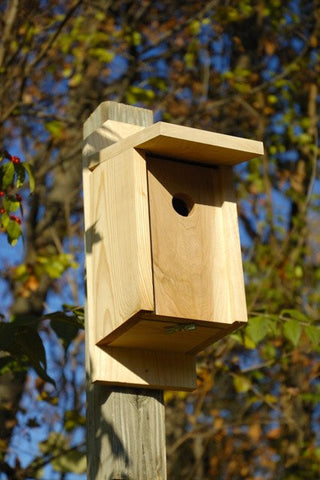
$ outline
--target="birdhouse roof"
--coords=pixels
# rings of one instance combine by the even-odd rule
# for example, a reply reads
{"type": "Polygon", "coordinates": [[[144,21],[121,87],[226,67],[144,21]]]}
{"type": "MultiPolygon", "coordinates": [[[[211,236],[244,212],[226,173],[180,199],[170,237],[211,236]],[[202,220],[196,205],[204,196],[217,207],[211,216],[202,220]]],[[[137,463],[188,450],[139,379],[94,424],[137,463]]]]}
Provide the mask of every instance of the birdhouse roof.
{"type": "Polygon", "coordinates": [[[154,156],[164,157],[204,165],[235,165],[263,155],[264,151],[262,142],[234,136],[202,130],[194,128],[171,124],[163,122],[157,122],[101,150],[90,158],[89,168],[93,168],[97,165],[120,153],[129,148],[135,148],[146,152],[154,156]]]}

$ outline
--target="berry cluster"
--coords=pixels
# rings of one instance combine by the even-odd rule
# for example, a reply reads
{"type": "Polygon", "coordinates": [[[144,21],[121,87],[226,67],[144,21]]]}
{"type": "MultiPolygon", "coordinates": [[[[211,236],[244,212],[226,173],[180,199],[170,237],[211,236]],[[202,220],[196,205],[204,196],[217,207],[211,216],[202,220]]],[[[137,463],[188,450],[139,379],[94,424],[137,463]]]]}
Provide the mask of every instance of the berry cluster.
{"type": "Polygon", "coordinates": [[[20,225],[21,225],[21,219],[18,217],[12,214],[10,215],[10,219],[14,221],[20,225]]]}
{"type": "Polygon", "coordinates": [[[13,162],[11,163],[17,164],[21,163],[21,161],[19,157],[15,156],[11,156],[11,159],[9,159],[13,162]]]}
{"type": "MultiPolygon", "coordinates": [[[[22,200],[22,196],[21,195],[17,193],[16,195],[15,193],[16,200],[21,203],[22,200]]],[[[0,197],[4,197],[6,193],[4,191],[0,191],[0,197]]]]}
{"type": "Polygon", "coordinates": [[[18,156],[14,156],[9,153],[6,151],[4,151],[3,154],[4,158],[5,158],[11,161],[12,163],[17,164],[21,163],[21,161],[19,157],[18,156]]]}

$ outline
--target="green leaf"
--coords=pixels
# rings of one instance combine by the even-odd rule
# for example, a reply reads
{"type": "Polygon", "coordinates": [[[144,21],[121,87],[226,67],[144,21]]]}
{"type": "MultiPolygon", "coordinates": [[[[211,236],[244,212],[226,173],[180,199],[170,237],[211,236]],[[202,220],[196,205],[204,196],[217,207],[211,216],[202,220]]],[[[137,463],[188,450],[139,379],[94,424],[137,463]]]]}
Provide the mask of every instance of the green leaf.
{"type": "Polygon", "coordinates": [[[195,60],[196,58],[194,53],[192,52],[187,52],[184,56],[184,60],[188,69],[193,69],[195,65],[195,60]]]}
{"type": "Polygon", "coordinates": [[[57,471],[64,473],[84,473],[86,469],[86,458],[85,453],[76,448],[70,448],[70,445],[68,437],[58,432],[51,432],[46,440],[39,443],[39,449],[42,454],[46,455],[50,455],[53,457],[51,463],[53,468],[57,471]]]}
{"type": "Polygon", "coordinates": [[[41,453],[46,454],[56,455],[62,452],[61,451],[61,450],[65,450],[69,448],[69,442],[68,438],[61,433],[57,432],[51,432],[47,438],[47,439],[39,443],[39,449],[41,453]]]}
{"type": "Polygon", "coordinates": [[[138,46],[140,45],[142,40],[142,36],[140,32],[136,31],[133,31],[131,37],[131,42],[134,46],[138,46]]]}
{"type": "Polygon", "coordinates": [[[12,372],[17,370],[21,372],[21,368],[18,367],[17,363],[14,358],[10,355],[4,355],[0,357],[0,375],[2,375],[8,372],[12,372]]]}
{"type": "Polygon", "coordinates": [[[310,318],[298,310],[294,309],[285,309],[281,311],[280,316],[290,316],[291,318],[296,320],[300,322],[310,322],[310,318]]]}
{"type": "Polygon", "coordinates": [[[64,427],[67,432],[70,432],[81,425],[83,426],[86,424],[86,420],[85,416],[81,415],[78,410],[68,410],[65,412],[64,423],[64,427]]]}
{"type": "Polygon", "coordinates": [[[25,163],[17,163],[19,164],[14,164],[14,167],[17,178],[16,183],[16,187],[18,188],[22,187],[25,181],[26,172],[25,167],[24,168],[25,163]]]}
{"type": "Polygon", "coordinates": [[[57,315],[55,319],[51,319],[50,323],[52,328],[64,346],[65,350],[67,350],[70,344],[74,339],[77,335],[79,330],[79,326],[76,322],[72,322],[72,320],[65,315],[61,314],[61,316],[57,315]]]}
{"type": "Polygon", "coordinates": [[[245,393],[249,391],[251,387],[251,381],[247,376],[243,375],[234,375],[233,379],[235,388],[238,393],[245,393]]]}
{"type": "Polygon", "coordinates": [[[155,92],[153,90],[140,88],[135,86],[130,86],[126,93],[126,99],[129,104],[135,104],[141,102],[149,103],[154,100],[155,96],[155,92]]]}
{"type": "Polygon", "coordinates": [[[30,191],[32,194],[35,188],[35,179],[33,169],[31,165],[25,162],[21,164],[25,170],[28,174],[30,191]]]}
{"type": "Polygon", "coordinates": [[[58,255],[38,256],[37,261],[41,266],[42,270],[48,274],[52,278],[56,279],[60,277],[68,268],[75,268],[79,266],[73,259],[72,255],[64,253],[58,255]]]}
{"type": "Polygon", "coordinates": [[[79,307],[71,307],[73,311],[69,308],[70,313],[63,312],[59,311],[51,313],[46,315],[45,318],[50,319],[51,326],[62,343],[67,351],[70,344],[78,334],[79,330],[84,328],[83,321],[83,310],[79,307]]]}
{"type": "Polygon", "coordinates": [[[50,277],[54,279],[58,279],[63,273],[65,269],[63,265],[58,261],[56,261],[52,260],[54,261],[49,262],[45,265],[45,269],[47,273],[49,276],[50,277]]]}
{"type": "Polygon", "coordinates": [[[148,80],[149,85],[153,88],[156,88],[163,92],[167,91],[168,88],[167,85],[166,81],[164,79],[156,77],[150,77],[148,80]]]}
{"type": "Polygon", "coordinates": [[[65,312],[72,312],[72,313],[77,319],[81,328],[84,328],[84,320],[85,318],[84,307],[79,306],[75,306],[67,304],[63,304],[63,308],[65,312]]]}
{"type": "Polygon", "coordinates": [[[14,339],[15,328],[12,323],[7,323],[1,322],[0,325],[0,351],[4,351],[8,352],[12,354],[16,354],[20,352],[16,345],[14,339]]]}
{"type": "Polygon", "coordinates": [[[20,202],[16,200],[16,198],[11,195],[8,195],[10,196],[4,198],[3,203],[3,207],[9,212],[13,212],[19,209],[20,205],[20,202]]]}
{"type": "Polygon", "coordinates": [[[13,185],[14,177],[15,170],[14,165],[12,162],[8,162],[2,166],[2,188],[5,189],[13,185]]]}
{"type": "Polygon", "coordinates": [[[13,278],[15,281],[24,282],[27,280],[30,274],[28,268],[26,264],[21,264],[14,268],[13,278]]]}
{"type": "Polygon", "coordinates": [[[63,123],[57,120],[53,120],[49,122],[46,122],[45,126],[47,130],[53,137],[58,138],[59,138],[63,129],[63,123]]]}
{"type": "Polygon", "coordinates": [[[55,386],[54,380],[47,374],[46,370],[47,366],[45,349],[40,336],[35,328],[26,328],[22,329],[20,328],[21,331],[16,336],[16,341],[21,348],[21,351],[28,357],[30,361],[32,366],[41,378],[42,378],[55,386]]]}
{"type": "Polygon", "coordinates": [[[250,318],[250,319],[246,328],[246,332],[251,339],[255,344],[257,344],[263,340],[267,335],[269,331],[269,323],[268,318],[267,320],[265,316],[255,316],[257,317],[250,318]]]}
{"type": "Polygon", "coordinates": [[[55,385],[54,380],[47,374],[46,370],[47,366],[45,350],[40,336],[37,330],[38,320],[32,316],[25,317],[21,316],[15,321],[8,323],[0,322],[0,350],[8,352],[15,358],[20,359],[25,355],[30,363],[30,364],[42,379],[55,385]]]}
{"type": "Polygon", "coordinates": [[[237,343],[243,344],[243,340],[241,331],[236,331],[232,333],[229,335],[229,339],[230,338],[236,342],[237,343]]]}
{"type": "Polygon", "coordinates": [[[15,245],[18,239],[22,233],[21,227],[20,226],[17,222],[13,220],[9,220],[8,224],[6,228],[8,239],[8,241],[12,246],[15,245]]]}
{"type": "Polygon", "coordinates": [[[314,347],[317,347],[319,345],[320,341],[320,328],[313,325],[309,325],[305,327],[305,332],[308,337],[312,343],[314,347]]]}
{"type": "Polygon", "coordinates": [[[278,97],[275,95],[268,95],[267,98],[268,103],[272,104],[276,104],[278,101],[278,97]]]}
{"type": "Polygon", "coordinates": [[[7,213],[3,213],[5,214],[2,214],[1,219],[2,226],[6,229],[10,221],[9,215],[7,213]]]}
{"type": "Polygon", "coordinates": [[[298,345],[300,338],[302,329],[301,328],[299,321],[295,320],[290,320],[286,322],[285,323],[283,328],[284,334],[284,335],[295,347],[298,345]]]}
{"type": "Polygon", "coordinates": [[[201,25],[199,20],[194,20],[189,24],[189,28],[191,35],[195,35],[194,36],[199,34],[201,29],[201,25]]]}
{"type": "Polygon", "coordinates": [[[72,88],[74,88],[81,84],[81,83],[83,80],[83,74],[79,72],[76,73],[70,77],[69,82],[69,86],[72,88]]]}
{"type": "Polygon", "coordinates": [[[256,343],[252,341],[252,340],[249,336],[245,334],[244,337],[244,344],[245,348],[250,349],[255,349],[256,347],[256,343]]]}
{"type": "Polygon", "coordinates": [[[86,464],[86,454],[76,449],[72,449],[67,452],[57,456],[57,457],[52,460],[52,466],[56,471],[64,473],[69,473],[71,472],[77,474],[85,473],[87,465],[86,464]]]}
{"type": "Polygon", "coordinates": [[[89,50],[89,54],[96,58],[103,63],[109,63],[113,60],[114,56],[114,52],[111,51],[104,48],[95,48],[89,50]]]}

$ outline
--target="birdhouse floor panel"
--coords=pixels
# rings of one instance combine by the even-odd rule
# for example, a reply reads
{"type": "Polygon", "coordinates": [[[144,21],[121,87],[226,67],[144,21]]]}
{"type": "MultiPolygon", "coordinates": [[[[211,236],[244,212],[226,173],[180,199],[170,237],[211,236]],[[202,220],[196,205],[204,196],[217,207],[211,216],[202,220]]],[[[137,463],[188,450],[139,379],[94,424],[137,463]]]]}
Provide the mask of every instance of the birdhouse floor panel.
{"type": "Polygon", "coordinates": [[[171,318],[172,317],[159,317],[151,313],[144,313],[142,312],[106,337],[99,344],[100,347],[111,347],[135,349],[146,349],[154,351],[163,351],[180,353],[195,354],[239,327],[241,325],[238,321],[231,325],[211,322],[199,322],[191,320],[171,318]]]}

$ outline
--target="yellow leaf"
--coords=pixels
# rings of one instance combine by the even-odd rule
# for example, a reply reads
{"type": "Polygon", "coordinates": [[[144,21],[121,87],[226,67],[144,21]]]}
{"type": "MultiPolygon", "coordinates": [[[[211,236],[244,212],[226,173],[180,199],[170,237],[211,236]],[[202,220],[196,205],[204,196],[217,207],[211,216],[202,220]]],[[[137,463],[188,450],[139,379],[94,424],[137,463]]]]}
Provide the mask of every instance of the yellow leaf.
{"type": "Polygon", "coordinates": [[[246,393],[251,387],[251,382],[249,378],[243,375],[235,375],[234,378],[234,386],[237,392],[240,393],[246,393]]]}

